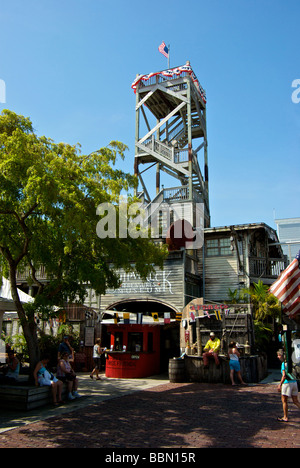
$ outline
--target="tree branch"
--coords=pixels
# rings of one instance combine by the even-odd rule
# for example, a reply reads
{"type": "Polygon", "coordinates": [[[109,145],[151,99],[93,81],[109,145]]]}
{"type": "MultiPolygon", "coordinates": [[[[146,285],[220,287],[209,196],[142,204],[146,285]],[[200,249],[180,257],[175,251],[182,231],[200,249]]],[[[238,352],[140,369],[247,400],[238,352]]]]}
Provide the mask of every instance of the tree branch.
{"type": "Polygon", "coordinates": [[[28,259],[28,261],[31,271],[31,275],[32,279],[37,286],[38,284],[39,290],[39,294],[44,288],[44,284],[37,279],[36,276],[36,269],[32,263],[30,259],[28,259]]]}

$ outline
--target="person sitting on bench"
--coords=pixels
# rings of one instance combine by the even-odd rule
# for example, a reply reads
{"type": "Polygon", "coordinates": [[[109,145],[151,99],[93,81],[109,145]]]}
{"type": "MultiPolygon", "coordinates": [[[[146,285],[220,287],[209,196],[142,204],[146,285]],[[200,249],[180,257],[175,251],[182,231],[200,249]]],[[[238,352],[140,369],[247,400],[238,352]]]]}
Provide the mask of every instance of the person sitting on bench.
{"type": "Polygon", "coordinates": [[[208,368],[209,366],[209,358],[214,358],[217,367],[221,366],[220,365],[220,362],[218,356],[220,349],[221,344],[219,339],[217,338],[213,332],[210,333],[210,338],[205,346],[204,350],[203,359],[204,368],[208,368]]]}
{"type": "Polygon", "coordinates": [[[20,367],[20,363],[13,350],[9,350],[8,353],[8,357],[6,362],[7,362],[3,369],[4,375],[0,375],[0,381],[2,384],[13,385],[17,383],[19,378],[20,367]]]}

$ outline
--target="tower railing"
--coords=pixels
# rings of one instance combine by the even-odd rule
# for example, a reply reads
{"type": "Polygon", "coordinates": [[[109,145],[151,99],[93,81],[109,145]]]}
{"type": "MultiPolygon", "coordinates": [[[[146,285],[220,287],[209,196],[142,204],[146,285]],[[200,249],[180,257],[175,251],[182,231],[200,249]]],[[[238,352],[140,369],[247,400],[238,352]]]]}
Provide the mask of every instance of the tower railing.
{"type": "Polygon", "coordinates": [[[188,148],[177,149],[172,146],[168,144],[155,139],[153,135],[142,143],[139,144],[139,155],[144,151],[146,154],[148,149],[167,159],[172,162],[177,163],[181,163],[188,162],[188,148]]]}

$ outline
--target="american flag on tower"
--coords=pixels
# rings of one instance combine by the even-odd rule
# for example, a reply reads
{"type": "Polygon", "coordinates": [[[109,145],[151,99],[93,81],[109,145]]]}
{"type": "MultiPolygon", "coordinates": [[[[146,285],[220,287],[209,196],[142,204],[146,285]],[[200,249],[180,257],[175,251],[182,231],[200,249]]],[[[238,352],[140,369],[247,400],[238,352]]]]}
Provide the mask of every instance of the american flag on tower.
{"type": "Polygon", "coordinates": [[[158,48],[159,52],[161,52],[167,59],[169,56],[169,50],[165,43],[166,42],[162,42],[162,43],[158,48]]]}
{"type": "Polygon", "coordinates": [[[291,318],[295,316],[300,313],[300,251],[299,251],[292,263],[284,270],[275,283],[271,286],[269,290],[282,304],[284,313],[288,315],[291,318]]]}

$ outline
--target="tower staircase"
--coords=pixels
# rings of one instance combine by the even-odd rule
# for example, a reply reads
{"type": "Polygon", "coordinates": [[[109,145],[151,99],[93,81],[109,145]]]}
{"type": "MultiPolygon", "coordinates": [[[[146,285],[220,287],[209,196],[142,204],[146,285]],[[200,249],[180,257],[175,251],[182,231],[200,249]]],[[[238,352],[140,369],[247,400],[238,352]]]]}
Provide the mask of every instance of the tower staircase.
{"type": "MultiPolygon", "coordinates": [[[[158,212],[161,204],[166,204],[170,207],[176,203],[204,204],[204,227],[210,227],[208,180],[207,134],[206,127],[206,98],[205,93],[188,62],[184,66],[147,75],[138,75],[132,86],[136,95],[136,124],[135,147],[135,173],[143,188],[142,196],[147,203],[146,214],[147,220],[154,211],[158,212]],[[155,182],[151,184],[150,190],[146,186],[144,174],[152,168],[156,168],[155,182]],[[161,176],[162,172],[178,180],[173,186],[166,188],[161,184],[162,180],[161,176]]],[[[195,221],[192,214],[191,222],[194,228],[195,221]]]]}

